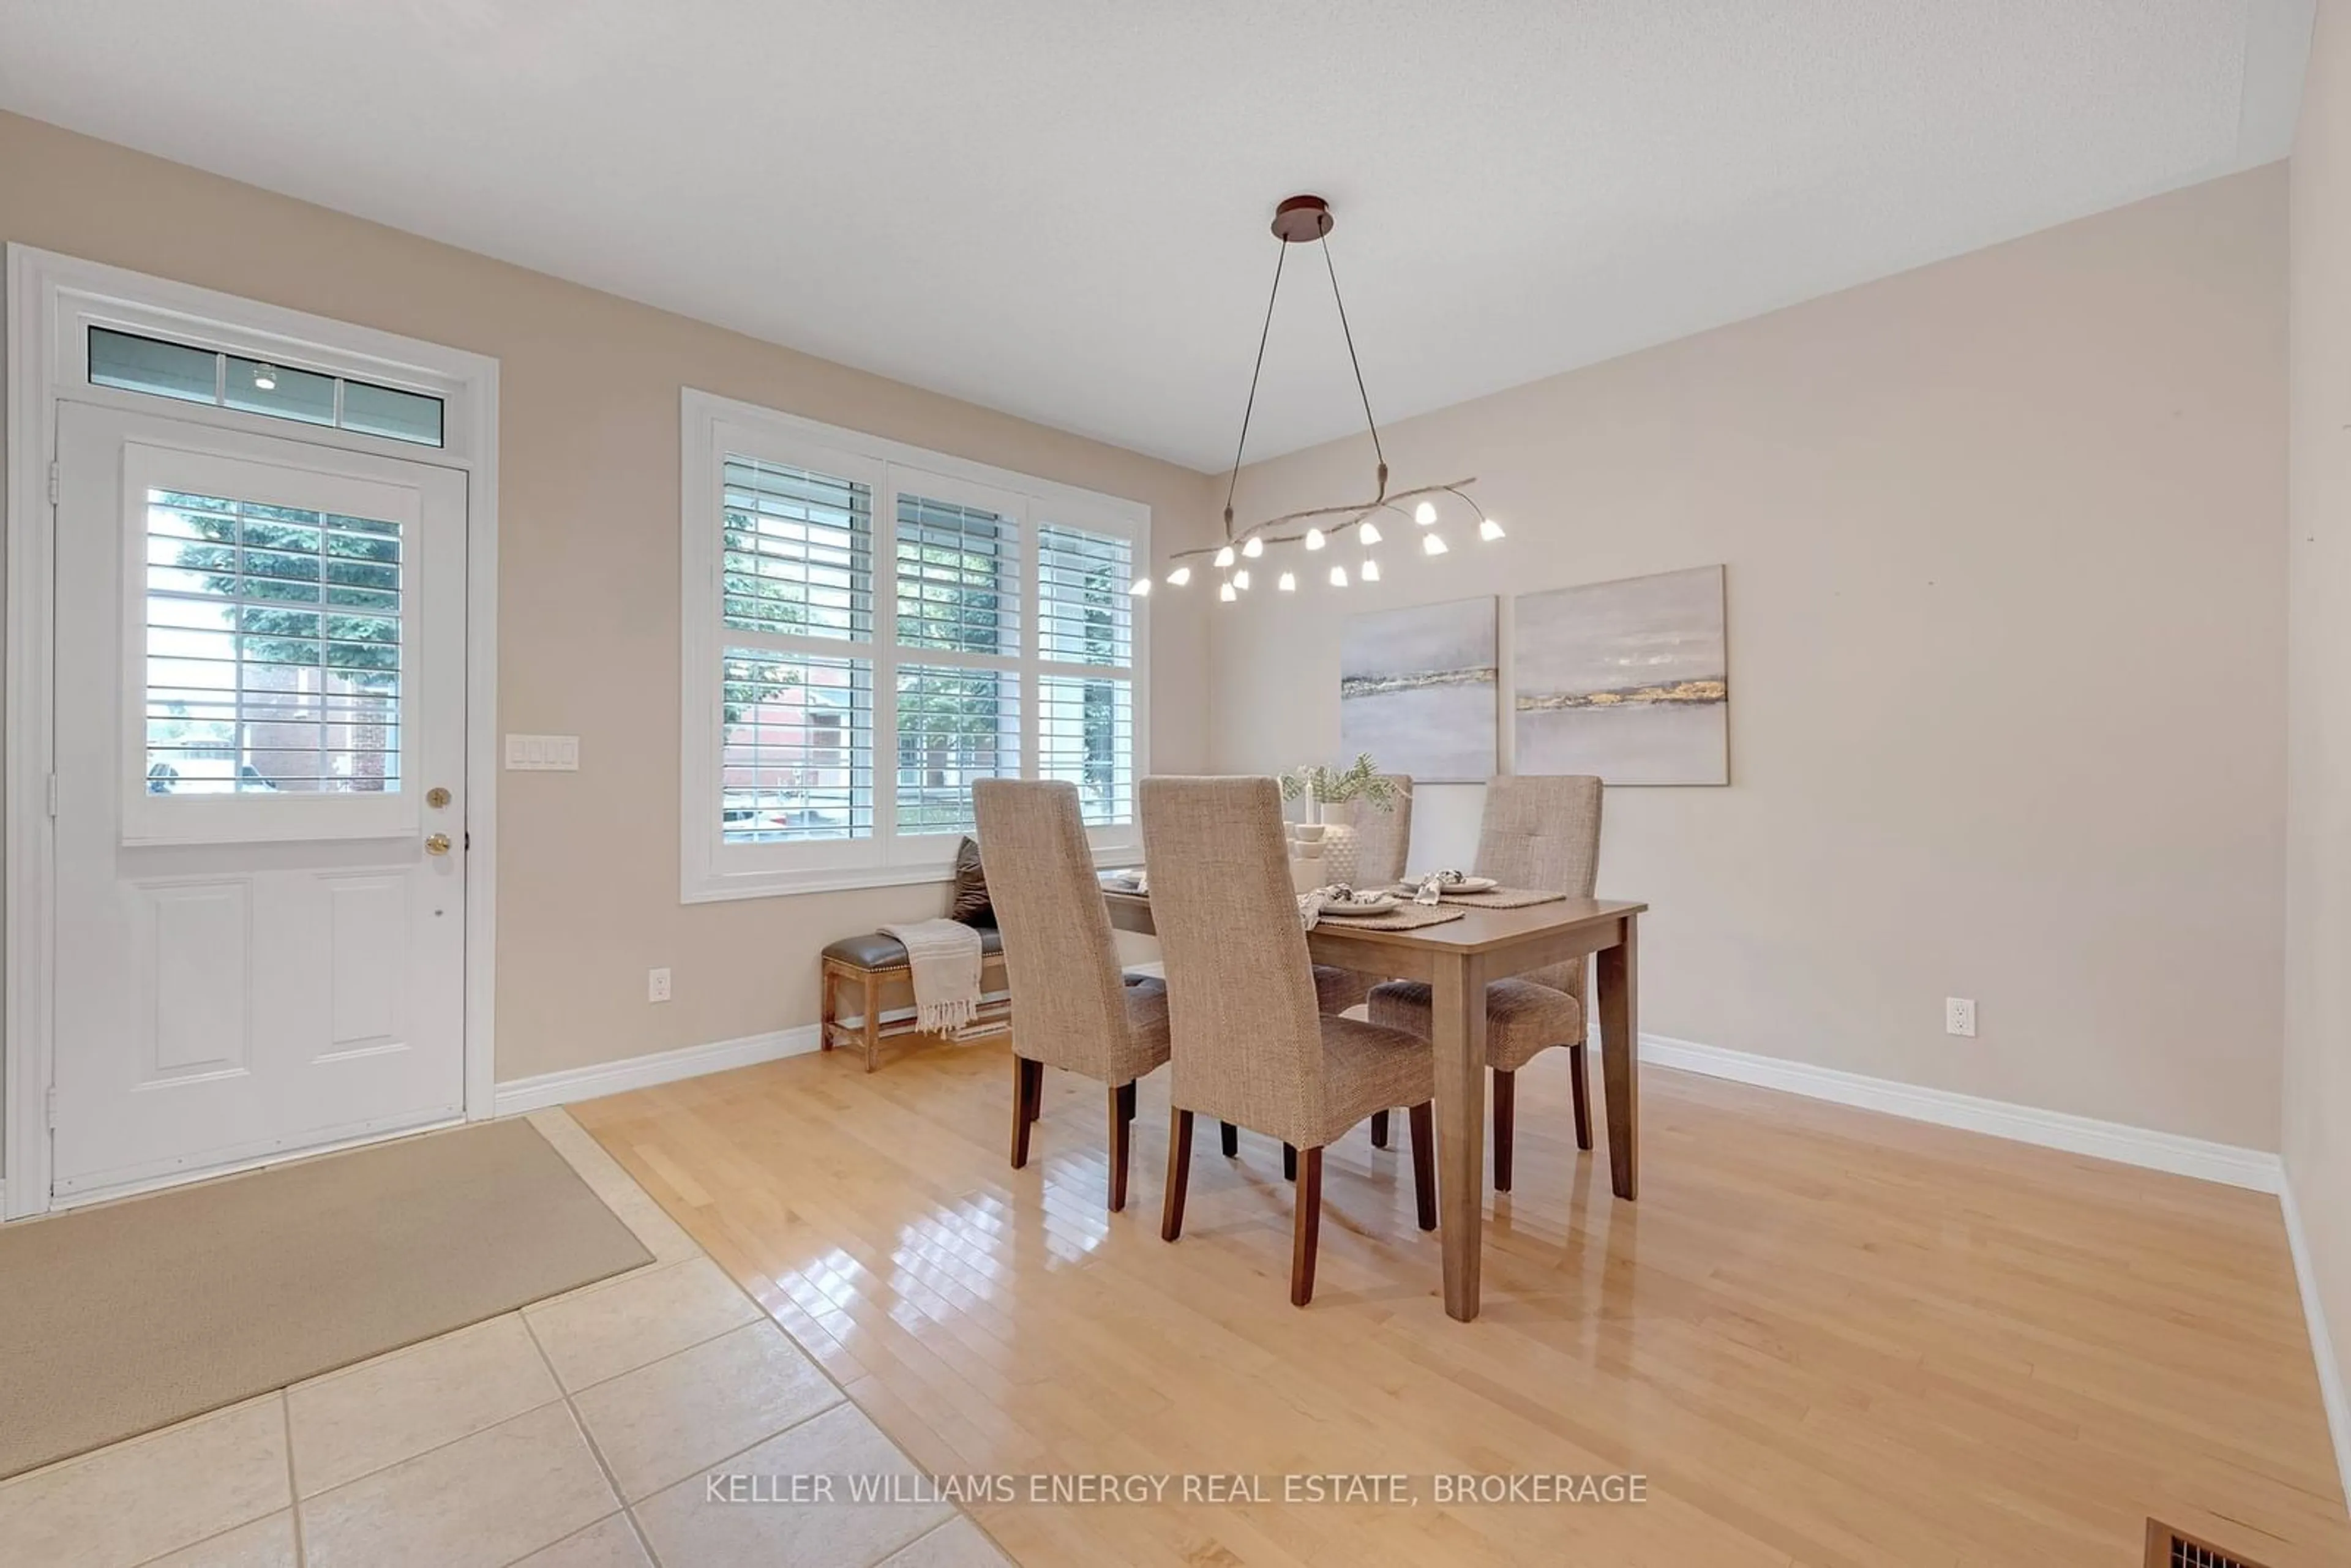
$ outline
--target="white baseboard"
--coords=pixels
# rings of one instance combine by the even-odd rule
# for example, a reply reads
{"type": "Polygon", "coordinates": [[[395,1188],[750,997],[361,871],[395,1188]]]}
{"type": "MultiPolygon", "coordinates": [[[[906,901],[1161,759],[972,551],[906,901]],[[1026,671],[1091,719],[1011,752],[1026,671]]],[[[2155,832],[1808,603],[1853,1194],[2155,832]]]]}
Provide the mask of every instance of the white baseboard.
{"type": "Polygon", "coordinates": [[[2321,1391],[2346,1503],[2351,1503],[2351,1394],[2346,1394],[2342,1365],[2336,1355],[2291,1180],[2282,1183],[2280,1195],[2289,1242],[2319,1378],[2321,1391]]]}
{"type": "Polygon", "coordinates": [[[1640,1040],[1643,1061],[1930,1123],[2273,1194],[2283,1187],[2283,1162],[2274,1154],[2090,1118],[1833,1070],[1811,1064],[1643,1033],[1640,1040]]]}
{"type": "Polygon", "coordinates": [[[496,1089],[495,1114],[504,1116],[664,1083],[814,1051],[820,1046],[819,1026],[810,1025],[633,1057],[499,1083],[496,1089]]]}

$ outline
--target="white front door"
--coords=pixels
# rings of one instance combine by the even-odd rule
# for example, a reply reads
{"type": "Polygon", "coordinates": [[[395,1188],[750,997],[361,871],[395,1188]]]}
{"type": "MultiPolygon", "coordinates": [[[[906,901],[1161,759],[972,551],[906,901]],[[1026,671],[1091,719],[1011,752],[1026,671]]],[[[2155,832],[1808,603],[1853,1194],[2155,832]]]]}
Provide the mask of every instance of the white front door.
{"type": "Polygon", "coordinates": [[[66,402],[59,410],[56,566],[54,1196],[60,1201],[460,1116],[464,1106],[465,476],[457,471],[151,415],[66,402]]]}

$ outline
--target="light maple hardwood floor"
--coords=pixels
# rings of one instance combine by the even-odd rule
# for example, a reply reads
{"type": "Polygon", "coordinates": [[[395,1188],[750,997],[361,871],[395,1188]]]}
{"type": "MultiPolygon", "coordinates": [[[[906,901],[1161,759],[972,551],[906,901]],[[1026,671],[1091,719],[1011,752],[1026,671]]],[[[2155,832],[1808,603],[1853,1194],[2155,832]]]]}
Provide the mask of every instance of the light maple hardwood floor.
{"type": "Polygon", "coordinates": [[[1290,1206],[1277,1145],[1245,1133],[1237,1162],[1199,1135],[1183,1240],[1157,1238],[1167,1127],[1164,1073],[1144,1082],[1129,1210],[1104,1212],[1104,1106],[1101,1086],[1052,1072],[1029,1168],[1007,1167],[1010,1073],[1004,1044],[893,1048],[871,1077],[848,1055],[803,1057],[572,1107],[587,1127],[914,1459],[935,1474],[1381,1472],[1416,1476],[1419,1505],[980,1504],[975,1517],[1024,1564],[1400,1564],[1562,1562],[1672,1564],[2135,1563],[2149,1513],[2278,1568],[2351,1563],[2351,1542],[2277,1203],[2271,1197],[1647,1068],[1640,1202],[1612,1198],[1604,1153],[1574,1150],[1563,1051],[1520,1073],[1516,1193],[1489,1200],[1483,1316],[1465,1326],[1442,1312],[1436,1239],[1414,1229],[1407,1155],[1354,1133],[1328,1156],[1320,1285],[1310,1309],[1287,1304],[1290,1206]],[[1648,1478],[1644,1505],[1435,1504],[1434,1474],[1628,1471],[1648,1478]]]}

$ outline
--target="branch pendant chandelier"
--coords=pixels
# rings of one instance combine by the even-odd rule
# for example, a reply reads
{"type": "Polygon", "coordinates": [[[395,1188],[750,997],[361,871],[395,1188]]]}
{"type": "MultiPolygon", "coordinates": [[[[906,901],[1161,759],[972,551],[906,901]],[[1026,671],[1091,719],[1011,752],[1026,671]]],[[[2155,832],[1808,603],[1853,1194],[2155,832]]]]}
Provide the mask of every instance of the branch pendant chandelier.
{"type": "MultiPolygon", "coordinates": [[[[1320,197],[1301,194],[1280,203],[1270,230],[1281,243],[1223,512],[1225,540],[1217,546],[1173,553],[1165,582],[1179,589],[1192,580],[1191,557],[1211,557],[1220,601],[1233,602],[1251,587],[1251,567],[1271,547],[1301,546],[1310,554],[1353,545],[1362,550],[1354,579],[1365,582],[1381,581],[1381,565],[1371,550],[1384,540],[1374,515],[1387,510],[1418,528],[1421,552],[1431,557],[1447,554],[1447,544],[1435,527],[1441,521],[1437,497],[1449,496],[1475,513],[1479,539],[1489,542],[1505,537],[1502,528],[1468,493],[1475,477],[1389,492],[1389,471],[1371,410],[1326,240],[1333,223],[1329,204],[1320,197]],[[1311,243],[1322,249],[1377,464],[1374,493],[1370,499],[1284,513],[1236,532],[1233,501],[1288,247],[1311,243]],[[1302,532],[1279,531],[1301,524],[1302,532]]],[[[1347,564],[1333,559],[1325,579],[1335,589],[1350,585],[1347,564]]],[[[1280,570],[1274,586],[1281,592],[1295,592],[1298,574],[1287,569],[1280,570]]],[[[1134,579],[1129,591],[1139,598],[1152,591],[1148,572],[1134,579]]]]}

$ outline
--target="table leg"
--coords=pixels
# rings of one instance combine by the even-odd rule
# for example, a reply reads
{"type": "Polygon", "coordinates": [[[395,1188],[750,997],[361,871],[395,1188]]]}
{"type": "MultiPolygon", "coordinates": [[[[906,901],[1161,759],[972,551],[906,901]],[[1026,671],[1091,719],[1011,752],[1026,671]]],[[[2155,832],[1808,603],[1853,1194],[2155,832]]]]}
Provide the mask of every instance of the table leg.
{"type": "Polygon", "coordinates": [[[1483,961],[1468,954],[1438,956],[1433,977],[1432,1020],[1438,1162],[1439,1222],[1446,1310],[1452,1318],[1466,1322],[1475,1320],[1479,1309],[1483,1193],[1487,1026],[1483,961]]]}
{"type": "Polygon", "coordinates": [[[1620,943],[1597,951],[1597,992],[1613,1191],[1619,1198],[1630,1201],[1637,1197],[1638,1115],[1637,916],[1624,917],[1620,943]]]}

